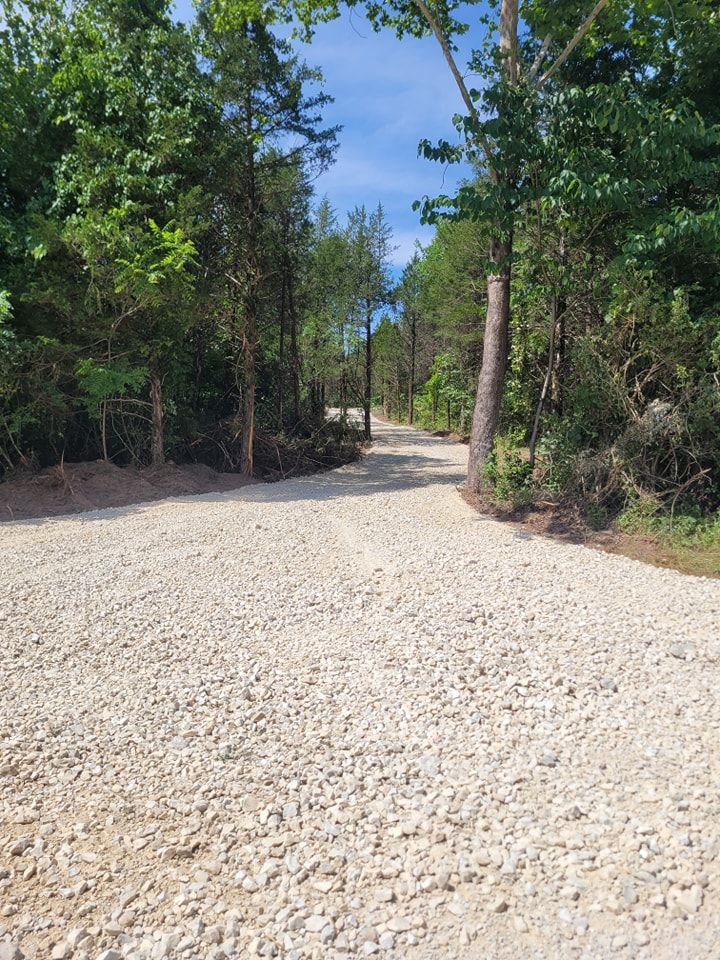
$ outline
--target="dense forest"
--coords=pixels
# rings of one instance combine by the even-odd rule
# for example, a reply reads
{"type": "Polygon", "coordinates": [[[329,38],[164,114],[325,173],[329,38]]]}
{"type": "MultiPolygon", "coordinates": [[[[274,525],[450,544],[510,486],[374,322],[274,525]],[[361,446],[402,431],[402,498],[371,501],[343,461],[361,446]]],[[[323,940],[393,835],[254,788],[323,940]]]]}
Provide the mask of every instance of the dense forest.
{"type": "Polygon", "coordinates": [[[4,472],[66,460],[103,458],[125,463],[199,460],[249,475],[262,472],[279,441],[342,445],[343,422],[325,423],[326,407],[363,407],[368,440],[371,408],[401,422],[470,435],[469,488],[519,502],[541,489],[579,499],[598,520],[618,513],[648,520],[682,513],[690,524],[710,523],[720,504],[720,17],[714,0],[612,0],[596,4],[509,0],[477,8],[486,38],[465,68],[452,41],[466,30],[454,3],[371,4],[365,11],[375,26],[406,35],[434,34],[458,88],[457,142],[426,140],[419,147],[429,162],[469,162],[473,173],[454,195],[418,199],[418,217],[436,226],[434,240],[416,253],[398,278],[391,268],[392,234],[381,207],[337,212],[313,190],[314,178],[332,162],[340,131],[322,121],[328,98],[319,73],[300,58],[286,21],[309,39],[314,22],[338,15],[337,4],[199,3],[194,24],[177,24],[166,0],[6,3],[0,48],[0,455],[4,472]]]}

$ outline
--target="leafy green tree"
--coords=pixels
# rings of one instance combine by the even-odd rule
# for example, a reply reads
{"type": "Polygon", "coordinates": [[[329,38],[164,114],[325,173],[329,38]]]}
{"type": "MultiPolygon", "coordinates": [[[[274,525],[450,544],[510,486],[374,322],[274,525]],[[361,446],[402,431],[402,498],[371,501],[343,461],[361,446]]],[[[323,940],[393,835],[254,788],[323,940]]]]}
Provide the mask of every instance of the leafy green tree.
{"type": "Polygon", "coordinates": [[[373,374],[372,328],[377,311],[390,302],[392,290],[389,268],[392,249],[392,232],[386,220],[381,204],[369,215],[364,206],[357,207],[348,215],[347,236],[350,258],[348,266],[351,302],[350,307],[355,326],[356,344],[362,339],[364,349],[363,394],[364,426],[366,441],[371,439],[372,380],[373,374]]]}
{"type": "MultiPolygon", "coordinates": [[[[321,111],[330,98],[322,92],[307,93],[305,88],[321,79],[320,73],[307,67],[292,55],[287,43],[276,38],[259,19],[244,22],[241,30],[231,33],[218,30],[210,5],[205,5],[200,14],[204,53],[212,83],[213,97],[221,116],[221,133],[213,160],[217,197],[214,223],[227,281],[228,317],[231,337],[242,359],[241,449],[241,470],[247,475],[253,474],[253,462],[260,312],[267,277],[274,268],[263,256],[270,243],[266,214],[272,190],[283,170],[293,170],[302,164],[307,171],[323,169],[332,160],[337,130],[321,128],[321,111]]],[[[295,401],[299,396],[299,385],[293,391],[295,401]]],[[[283,265],[287,279],[288,260],[283,265]]],[[[292,377],[300,377],[295,366],[292,377]]]]}

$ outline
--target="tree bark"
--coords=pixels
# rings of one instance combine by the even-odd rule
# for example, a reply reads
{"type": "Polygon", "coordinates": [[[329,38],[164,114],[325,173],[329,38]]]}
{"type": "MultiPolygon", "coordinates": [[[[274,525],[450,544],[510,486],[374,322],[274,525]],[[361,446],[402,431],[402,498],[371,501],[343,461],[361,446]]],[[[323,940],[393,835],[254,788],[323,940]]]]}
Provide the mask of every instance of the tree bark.
{"type": "Polygon", "coordinates": [[[290,320],[290,341],[293,409],[294,425],[298,424],[300,420],[300,364],[297,333],[298,327],[293,290],[293,277],[291,271],[288,276],[288,300],[290,320]]]}
{"type": "MultiPolygon", "coordinates": [[[[482,360],[470,437],[467,487],[474,492],[479,492],[484,484],[483,467],[492,449],[499,422],[505,372],[507,366],[511,281],[512,229],[508,223],[499,225],[505,236],[492,238],[490,258],[494,267],[487,276],[487,307],[482,360]]],[[[518,78],[517,54],[518,0],[502,0],[500,12],[500,32],[499,43],[502,60],[501,68],[509,85],[516,86],[518,78]]],[[[491,178],[497,182],[497,173],[490,169],[491,178]]],[[[508,186],[513,178],[508,177],[508,186]]]]}
{"type": "MultiPolygon", "coordinates": [[[[567,303],[564,292],[556,295],[553,303],[556,319],[556,328],[554,334],[554,350],[553,355],[550,388],[551,410],[557,415],[561,415],[563,406],[563,379],[566,343],[565,326],[565,318],[567,310],[567,303]]],[[[564,270],[566,262],[565,237],[563,230],[560,235],[558,249],[558,258],[561,270],[561,277],[564,277],[564,270]]]]}
{"type": "Polygon", "coordinates": [[[256,377],[257,335],[257,290],[260,279],[260,271],[258,259],[258,203],[255,164],[255,154],[252,98],[248,92],[245,105],[245,131],[247,144],[245,210],[247,234],[245,257],[246,263],[247,291],[244,296],[244,321],[243,344],[244,387],[243,391],[240,464],[243,475],[252,478],[254,465],[254,428],[256,377]]]}
{"type": "Polygon", "coordinates": [[[556,341],[558,326],[558,297],[553,295],[551,305],[551,314],[548,364],[541,391],[536,408],[529,444],[529,468],[534,470],[535,462],[535,453],[541,417],[544,405],[551,382],[555,363],[556,349],[556,341]]]}
{"type": "Polygon", "coordinates": [[[279,369],[278,388],[278,419],[281,430],[284,426],[284,388],[285,366],[285,324],[286,302],[286,272],[283,270],[281,281],[281,292],[279,318],[279,348],[278,365],[279,369]]]}
{"type": "Polygon", "coordinates": [[[241,472],[247,477],[253,477],[254,459],[254,424],[256,380],[256,356],[257,342],[256,321],[254,305],[249,303],[246,310],[246,322],[243,348],[244,360],[244,384],[241,435],[241,472]]]}
{"type": "Polygon", "coordinates": [[[151,465],[157,468],[165,462],[164,450],[163,427],[162,394],[162,387],[157,358],[152,358],[149,365],[150,396],[151,408],[151,465]]]}
{"type": "Polygon", "coordinates": [[[364,411],[364,420],[365,440],[371,441],[371,411],[372,389],[372,350],[371,327],[371,312],[368,306],[366,313],[365,331],[366,337],[365,370],[364,411]]]}
{"type": "Polygon", "coordinates": [[[416,339],[417,341],[416,317],[414,312],[411,317],[410,338],[410,366],[408,388],[408,423],[412,426],[414,419],[414,400],[415,386],[416,364],[416,339]]]}
{"type": "Polygon", "coordinates": [[[555,335],[554,352],[552,367],[550,390],[552,412],[557,415],[561,415],[563,408],[563,371],[566,339],[565,330],[565,322],[566,304],[563,298],[558,298],[557,302],[558,318],[555,335]]]}
{"type": "Polygon", "coordinates": [[[493,239],[491,247],[491,261],[496,267],[488,276],[487,289],[487,308],[482,359],[471,431],[468,464],[468,489],[478,493],[484,485],[483,467],[492,449],[499,421],[505,372],[507,364],[511,277],[510,257],[512,252],[512,240],[493,239]]]}

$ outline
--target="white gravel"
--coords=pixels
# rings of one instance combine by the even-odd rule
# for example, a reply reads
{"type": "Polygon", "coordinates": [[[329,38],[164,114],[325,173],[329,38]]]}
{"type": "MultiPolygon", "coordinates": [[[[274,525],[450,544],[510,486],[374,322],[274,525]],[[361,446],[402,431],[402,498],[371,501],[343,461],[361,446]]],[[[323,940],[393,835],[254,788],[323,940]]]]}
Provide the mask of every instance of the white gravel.
{"type": "Polygon", "coordinates": [[[360,463],[334,472],[279,484],[46,521],[1,526],[0,628],[3,672],[0,711],[0,958],[296,958],[377,957],[398,958],[716,958],[720,956],[719,584],[521,533],[475,514],[457,494],[466,450],[452,443],[376,423],[377,445],[360,463]]]}

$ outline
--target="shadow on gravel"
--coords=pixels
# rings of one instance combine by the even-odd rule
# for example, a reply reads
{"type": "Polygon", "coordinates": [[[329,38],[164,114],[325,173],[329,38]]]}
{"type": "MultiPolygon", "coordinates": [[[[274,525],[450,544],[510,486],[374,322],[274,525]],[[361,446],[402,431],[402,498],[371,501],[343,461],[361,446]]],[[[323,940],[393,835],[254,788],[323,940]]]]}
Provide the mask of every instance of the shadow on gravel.
{"type": "Polygon", "coordinates": [[[381,427],[377,432],[378,440],[371,453],[350,466],[293,480],[217,496],[218,500],[239,499],[265,502],[322,501],[342,497],[358,497],[440,484],[457,486],[466,480],[465,467],[458,464],[455,458],[442,456],[442,448],[447,444],[448,450],[457,451],[457,446],[451,441],[444,441],[412,429],[393,427],[390,436],[381,427]],[[399,453],[396,447],[411,446],[418,453],[399,453]]]}
{"type": "MultiPolygon", "coordinates": [[[[458,446],[452,441],[431,436],[418,430],[381,425],[376,429],[377,441],[370,454],[345,467],[272,483],[259,483],[234,489],[182,496],[89,512],[77,513],[72,517],[79,522],[93,522],[114,517],[141,513],[161,502],[185,503],[210,502],[286,502],[326,501],[341,497],[361,497],[440,484],[458,486],[466,480],[465,468],[457,464],[455,458],[442,456],[443,447],[456,452],[458,446]],[[399,453],[397,447],[411,446],[418,453],[399,453]]],[[[24,524],[38,526],[58,518],[45,517],[18,521],[24,524]]]]}

